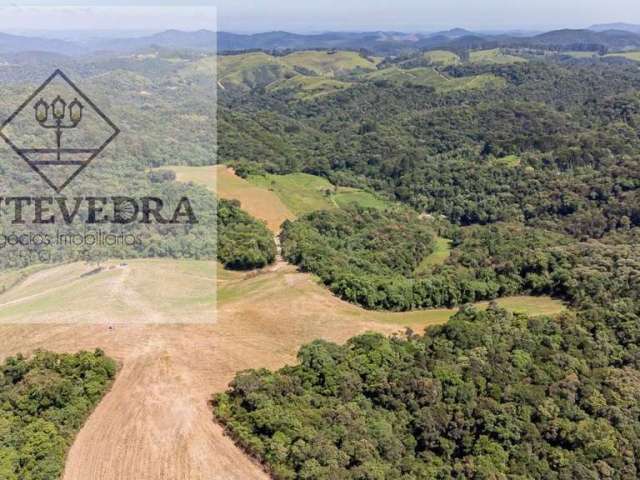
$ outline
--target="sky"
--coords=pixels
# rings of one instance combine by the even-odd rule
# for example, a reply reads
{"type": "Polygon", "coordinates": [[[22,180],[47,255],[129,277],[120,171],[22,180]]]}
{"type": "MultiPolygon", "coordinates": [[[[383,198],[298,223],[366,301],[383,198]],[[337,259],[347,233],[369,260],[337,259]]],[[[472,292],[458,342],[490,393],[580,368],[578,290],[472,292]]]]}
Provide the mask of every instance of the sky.
{"type": "MultiPolygon", "coordinates": [[[[217,7],[219,30],[246,33],[275,30],[285,30],[304,33],[331,31],[393,30],[412,32],[427,32],[457,27],[479,30],[545,30],[557,28],[584,28],[596,23],[625,22],[640,24],[640,1],[636,0],[378,0],[185,0],[0,0],[0,6],[22,7],[28,5],[55,6],[66,5],[85,6],[155,6],[178,7],[174,24],[193,30],[210,27],[210,18],[204,17],[191,7],[217,7]]],[[[102,29],[130,29],[126,21],[110,19],[104,16],[94,15],[102,29]]],[[[6,31],[7,27],[18,28],[24,26],[26,20],[18,22],[0,8],[0,30],[6,31]]],[[[29,23],[34,31],[53,27],[52,17],[32,18],[29,23]]],[[[161,13],[155,18],[146,18],[147,22],[159,25],[169,22],[168,18],[160,19],[161,13]]]]}
{"type": "Polygon", "coordinates": [[[29,6],[21,2],[20,6],[8,5],[0,1],[0,32],[19,34],[40,33],[44,34],[51,33],[49,36],[68,38],[70,32],[87,32],[98,37],[102,34],[125,32],[129,35],[154,33],[171,29],[193,31],[202,29],[213,30],[217,28],[217,8],[209,6],[133,6],[76,5],[55,6],[49,5],[29,6]],[[64,32],[56,36],[56,32],[64,32]]]}

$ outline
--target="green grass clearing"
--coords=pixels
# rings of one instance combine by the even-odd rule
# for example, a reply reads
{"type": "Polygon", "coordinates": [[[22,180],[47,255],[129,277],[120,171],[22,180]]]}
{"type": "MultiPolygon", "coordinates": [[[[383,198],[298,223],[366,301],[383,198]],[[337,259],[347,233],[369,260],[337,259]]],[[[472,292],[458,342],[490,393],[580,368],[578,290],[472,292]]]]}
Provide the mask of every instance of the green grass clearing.
{"type": "Polygon", "coordinates": [[[375,208],[385,208],[391,206],[391,203],[371,193],[359,189],[344,187],[335,188],[326,178],[303,173],[294,173],[285,175],[275,175],[271,174],[249,177],[248,181],[255,186],[270,190],[297,216],[319,210],[330,210],[336,208],[343,208],[353,205],[375,208]]]}
{"type": "Polygon", "coordinates": [[[333,76],[350,73],[355,70],[375,70],[378,62],[377,60],[366,58],[358,53],[350,51],[338,51],[334,52],[322,51],[298,51],[282,57],[277,57],[283,64],[295,69],[303,68],[312,72],[316,75],[333,76]]]}
{"type": "Polygon", "coordinates": [[[483,50],[470,52],[470,63],[483,64],[503,64],[526,63],[527,61],[525,58],[509,54],[498,48],[499,49],[483,50]]]}
{"type": "MultiPolygon", "coordinates": [[[[325,51],[301,51],[282,56],[275,56],[262,52],[256,52],[233,55],[223,55],[218,58],[218,82],[223,88],[234,87],[249,89],[261,86],[275,90],[289,88],[300,90],[299,94],[301,98],[308,99],[318,95],[330,93],[350,86],[351,84],[335,80],[336,77],[357,72],[375,71],[380,59],[368,59],[356,52],[346,51],[329,52],[325,51]]],[[[198,69],[211,69],[211,65],[198,65],[198,69]]],[[[190,71],[188,74],[198,73],[190,71]]]]}
{"type": "Polygon", "coordinates": [[[268,90],[273,92],[288,90],[296,91],[298,98],[305,100],[309,100],[319,96],[333,93],[350,87],[353,84],[334,79],[320,76],[313,76],[297,75],[293,77],[275,82],[268,86],[268,90]]]}
{"type": "Polygon", "coordinates": [[[435,245],[433,253],[429,255],[422,260],[415,273],[418,275],[428,273],[434,267],[444,264],[449,257],[451,252],[451,241],[441,237],[435,237],[435,245]]]}
{"type": "Polygon", "coordinates": [[[495,166],[500,166],[512,168],[520,165],[521,161],[520,157],[516,155],[510,155],[503,157],[499,158],[495,158],[491,160],[491,164],[495,166]]]}
{"type": "Polygon", "coordinates": [[[443,50],[435,50],[423,53],[423,58],[433,64],[444,66],[456,65],[461,63],[460,57],[456,54],[452,52],[443,50]]]}
{"type": "Polygon", "coordinates": [[[313,211],[336,208],[326,192],[332,192],[334,187],[329,181],[321,177],[303,173],[294,173],[286,175],[277,175],[269,174],[262,176],[252,176],[248,178],[248,181],[255,186],[269,190],[276,194],[285,205],[297,216],[313,211]]]}
{"type": "Polygon", "coordinates": [[[628,51],[630,52],[626,52],[612,53],[605,56],[609,57],[622,57],[631,60],[635,61],[640,62],[640,51],[628,51]]]}
{"type": "Polygon", "coordinates": [[[421,86],[434,88],[437,92],[442,93],[453,91],[495,88],[501,88],[506,85],[506,81],[499,77],[489,74],[485,74],[467,77],[455,78],[450,78],[430,67],[424,67],[409,69],[401,69],[396,67],[392,67],[366,75],[365,78],[371,81],[385,81],[396,84],[407,84],[417,86],[421,86]]]}
{"type": "Polygon", "coordinates": [[[361,190],[344,187],[339,187],[338,192],[331,196],[332,200],[341,208],[346,208],[353,205],[369,208],[384,209],[391,206],[391,202],[381,198],[369,192],[361,190]]]}
{"type": "MultiPolygon", "coordinates": [[[[433,325],[445,323],[454,315],[459,311],[459,307],[448,309],[444,308],[400,313],[372,312],[375,320],[387,323],[399,324],[413,329],[419,331],[424,328],[433,325]]],[[[566,306],[562,301],[548,297],[520,296],[514,296],[495,300],[499,306],[514,313],[519,313],[534,316],[552,316],[557,315],[566,311],[566,306]]],[[[477,308],[482,309],[488,308],[490,302],[480,302],[473,305],[477,308]]]]}

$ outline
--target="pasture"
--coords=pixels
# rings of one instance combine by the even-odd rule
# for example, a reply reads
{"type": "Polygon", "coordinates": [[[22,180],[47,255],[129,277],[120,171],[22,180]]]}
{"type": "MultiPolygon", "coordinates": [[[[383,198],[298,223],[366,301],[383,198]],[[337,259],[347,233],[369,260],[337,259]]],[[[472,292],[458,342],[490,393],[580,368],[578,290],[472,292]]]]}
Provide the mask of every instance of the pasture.
{"type": "Polygon", "coordinates": [[[358,189],[346,187],[335,187],[326,178],[303,173],[295,173],[284,175],[273,175],[249,176],[248,181],[254,185],[274,192],[287,207],[297,216],[319,210],[328,210],[336,208],[345,208],[352,205],[375,208],[385,208],[391,206],[390,202],[374,194],[358,189]]]}
{"type": "Polygon", "coordinates": [[[612,53],[605,56],[610,57],[622,57],[631,60],[635,61],[640,62],[640,51],[627,51],[629,52],[612,53]]]}
{"type": "Polygon", "coordinates": [[[423,274],[428,274],[433,267],[444,264],[450,255],[451,249],[451,241],[441,237],[435,237],[435,242],[434,251],[422,260],[415,273],[418,275],[423,274]]]}
{"type": "Polygon", "coordinates": [[[470,52],[470,63],[483,64],[503,64],[524,63],[528,61],[525,58],[509,54],[498,48],[499,49],[483,50],[474,51],[470,52]]]}
{"type": "Polygon", "coordinates": [[[423,53],[423,58],[435,65],[445,66],[456,65],[460,64],[461,60],[459,56],[453,52],[442,50],[435,50],[429,51],[423,53]]]}
{"type": "Polygon", "coordinates": [[[256,218],[265,221],[270,230],[275,233],[279,232],[281,224],[286,220],[295,218],[295,214],[284,204],[278,195],[266,188],[254,184],[236,175],[233,170],[221,165],[216,166],[196,167],[182,166],[162,167],[175,172],[177,181],[186,182],[192,182],[205,187],[223,199],[238,200],[244,210],[256,218]]]}
{"type": "Polygon", "coordinates": [[[466,77],[456,78],[448,77],[431,67],[422,67],[410,69],[402,69],[395,67],[385,69],[365,75],[365,78],[371,81],[385,81],[397,84],[407,84],[415,86],[432,87],[436,92],[443,93],[453,91],[460,91],[480,89],[499,88],[503,88],[506,84],[505,80],[496,76],[489,74],[484,74],[466,77]]]}

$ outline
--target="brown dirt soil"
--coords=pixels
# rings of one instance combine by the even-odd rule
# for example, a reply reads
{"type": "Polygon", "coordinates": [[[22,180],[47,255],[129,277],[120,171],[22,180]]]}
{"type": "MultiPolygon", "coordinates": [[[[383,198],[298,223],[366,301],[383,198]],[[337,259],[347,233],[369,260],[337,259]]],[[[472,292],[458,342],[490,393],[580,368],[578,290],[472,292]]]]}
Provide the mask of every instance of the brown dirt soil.
{"type": "Polygon", "coordinates": [[[217,194],[220,198],[240,201],[242,209],[256,218],[264,220],[271,231],[275,233],[279,232],[281,224],[287,219],[292,220],[295,216],[276,194],[268,189],[255,186],[235,174],[234,170],[222,165],[217,166],[197,167],[180,166],[170,167],[164,167],[175,172],[177,181],[190,182],[202,185],[217,194]]]}
{"type": "MultiPolygon", "coordinates": [[[[340,342],[363,331],[374,329],[387,333],[399,330],[399,326],[364,321],[360,310],[331,296],[308,275],[297,273],[293,267],[281,265],[274,269],[256,274],[221,273],[218,279],[220,298],[218,316],[216,323],[193,325],[135,325],[135,315],[143,315],[135,304],[117,320],[113,313],[99,308],[88,318],[99,325],[0,325],[0,357],[41,349],[69,352],[100,347],[121,363],[122,367],[112,388],[83,427],[69,452],[64,480],[246,480],[268,478],[261,468],[239,450],[214,421],[208,403],[213,393],[224,390],[237,371],[255,367],[277,368],[295,361],[295,353],[300,345],[318,337],[340,342]],[[116,320],[134,323],[117,325],[110,331],[107,325],[116,320]]],[[[0,320],[6,321],[52,322],[50,309],[43,309],[40,313],[28,307],[30,302],[43,302],[42,297],[26,291],[11,291],[11,306],[0,308],[0,320]]],[[[65,275],[94,267],[75,264],[58,267],[23,283],[34,287],[46,279],[54,290],[65,275]]],[[[79,319],[87,314],[87,299],[80,303],[68,302],[64,315],[79,319]]],[[[115,272],[109,270],[91,277],[96,287],[113,285],[115,272]]],[[[146,262],[131,262],[123,281],[136,276],[146,262]]],[[[170,261],[164,268],[179,271],[170,261]]]]}

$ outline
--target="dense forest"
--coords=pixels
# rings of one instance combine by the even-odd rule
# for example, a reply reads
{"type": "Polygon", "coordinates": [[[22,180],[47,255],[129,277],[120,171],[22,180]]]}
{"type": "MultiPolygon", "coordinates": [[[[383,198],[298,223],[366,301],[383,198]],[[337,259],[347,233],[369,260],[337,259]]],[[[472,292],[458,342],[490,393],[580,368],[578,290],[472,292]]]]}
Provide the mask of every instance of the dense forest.
{"type": "Polygon", "coordinates": [[[259,222],[241,209],[239,202],[220,199],[217,206],[218,225],[217,238],[217,258],[227,268],[235,270],[249,270],[263,267],[274,262],[276,255],[276,247],[273,235],[268,229],[264,223],[259,222]]]}
{"type": "MultiPolygon", "coordinates": [[[[0,101],[0,117],[7,118],[55,68],[62,68],[121,129],[120,136],[62,192],[69,200],[72,210],[74,197],[127,197],[135,200],[135,206],[127,205],[123,216],[128,219],[133,208],[141,209],[141,199],[145,197],[159,198],[163,203],[162,215],[169,220],[182,199],[188,199],[196,222],[142,224],[140,211],[136,220],[125,224],[103,223],[87,224],[89,214],[85,202],[71,226],[63,223],[60,211],[50,207],[48,211],[56,216],[55,224],[34,224],[35,206],[29,205],[23,209],[24,225],[14,224],[14,211],[0,201],[0,269],[19,268],[34,264],[83,260],[98,261],[108,258],[167,258],[218,259],[230,268],[248,269],[271,263],[276,255],[273,238],[263,226],[229,203],[221,203],[219,209],[214,195],[204,187],[178,182],[174,173],[165,167],[172,165],[210,165],[215,163],[215,112],[216,92],[212,80],[216,59],[214,55],[199,52],[166,50],[141,58],[136,54],[41,58],[36,52],[18,54],[2,71],[0,76],[6,91],[0,101]],[[112,243],[97,243],[93,239],[108,236],[112,243]],[[70,238],[62,244],[58,239],[60,234],[70,238]]],[[[8,160],[1,165],[3,197],[40,195],[51,196],[54,192],[1,141],[0,148],[8,160]]],[[[12,124],[4,130],[15,143],[51,140],[51,132],[34,127],[31,116],[27,116],[16,125],[12,124]]],[[[85,113],[88,123],[82,123],[85,140],[104,139],[104,125],[94,121],[85,113]]],[[[114,216],[113,208],[106,205],[104,214],[114,216]]]]}
{"type": "Polygon", "coordinates": [[[452,252],[452,261],[480,272],[488,267],[489,277],[500,267],[509,269],[514,287],[526,279],[533,291],[565,295],[575,308],[559,317],[531,317],[507,312],[492,304],[486,312],[466,306],[445,325],[428,329],[422,336],[411,332],[390,338],[371,333],[351,339],[343,347],[318,340],[300,350],[297,364],[274,372],[262,370],[239,373],[226,393],[215,396],[214,412],[240,447],[262,460],[275,479],[403,479],[637,479],[640,471],[640,427],[637,408],[640,368],[638,347],[640,328],[640,230],[608,236],[604,241],[570,242],[566,236],[557,237],[557,246],[534,230],[516,231],[512,225],[462,229],[461,250],[452,252]]]}
{"type": "Polygon", "coordinates": [[[116,373],[116,364],[100,351],[79,353],[74,355],[38,352],[31,359],[20,356],[7,358],[0,368],[0,477],[4,480],[51,480],[59,478],[63,470],[66,453],[75,435],[95,406],[107,391],[116,373]]]}
{"type": "MultiPolygon", "coordinates": [[[[276,479],[559,479],[634,479],[640,476],[640,424],[638,420],[640,283],[640,73],[636,63],[617,58],[584,59],[567,57],[482,65],[465,62],[436,68],[449,79],[492,75],[505,81],[486,88],[448,90],[389,80],[359,81],[330,94],[301,99],[288,92],[257,89],[230,91],[221,97],[220,153],[242,171],[280,173],[302,171],[325,176],[338,185],[365,187],[384,192],[419,212],[414,218],[357,208],[337,213],[311,213],[283,226],[283,255],[304,270],[314,272],[336,295],[365,307],[400,310],[461,304],[460,312],[445,325],[389,338],[372,333],[353,338],[343,347],[318,340],[300,349],[297,364],[277,371],[258,370],[239,373],[227,392],[214,397],[214,412],[238,445],[261,460],[276,479]],[[484,312],[463,304],[521,293],[553,295],[565,299],[572,309],[558,317],[530,317],[501,310],[494,303],[484,312]],[[451,253],[443,263],[416,270],[436,235],[451,240],[451,253]]],[[[414,69],[426,61],[418,57],[389,59],[379,68],[414,69]]]]}
{"type": "MultiPolygon", "coordinates": [[[[62,261],[136,257],[215,258],[215,235],[216,221],[214,196],[203,188],[177,182],[170,172],[154,170],[167,165],[199,165],[215,163],[215,154],[210,147],[216,137],[212,122],[216,94],[207,82],[207,72],[195,71],[197,66],[216,61],[214,56],[169,53],[141,61],[135,55],[127,56],[104,55],[79,58],[40,55],[34,52],[25,52],[15,57],[2,71],[3,96],[0,100],[0,118],[6,119],[58,67],[122,130],[120,134],[61,194],[71,200],[76,197],[107,197],[122,196],[135,199],[139,208],[143,197],[158,197],[163,203],[162,215],[170,219],[181,199],[188,198],[198,223],[164,224],[141,224],[141,212],[135,221],[122,225],[111,223],[86,224],[88,214],[85,203],[72,225],[65,225],[58,210],[49,208],[57,217],[55,224],[34,224],[34,205],[24,209],[25,225],[15,225],[13,211],[3,203],[0,207],[0,239],[9,238],[9,242],[0,241],[1,251],[0,268],[18,268],[37,263],[57,263],[62,261]],[[55,240],[57,233],[82,237],[101,234],[116,236],[128,235],[133,241],[98,245],[80,241],[61,244],[55,240]]],[[[28,165],[1,141],[0,150],[7,160],[0,167],[3,183],[2,197],[56,195],[28,165]]],[[[32,122],[33,109],[27,109],[25,114],[17,116],[3,131],[17,146],[48,145],[55,136],[32,122]]],[[[111,132],[86,109],[77,134],[63,138],[77,147],[95,147],[94,142],[102,143],[111,132]]],[[[57,92],[68,98],[69,91],[55,82],[41,94],[47,99],[57,92]]],[[[56,183],[58,171],[64,178],[68,172],[48,169],[47,173],[56,183]]],[[[113,216],[107,205],[104,213],[113,216]]]]}
{"type": "Polygon", "coordinates": [[[404,338],[387,338],[373,333],[354,338],[343,346],[317,341],[300,349],[297,365],[272,373],[265,370],[239,373],[228,392],[216,398],[215,412],[239,445],[263,460],[276,479],[365,479],[369,480],[466,479],[637,479],[640,463],[638,329],[638,315],[593,312],[557,319],[529,318],[492,307],[486,312],[464,309],[444,326],[432,328],[423,336],[411,334],[404,338]]]}
{"type": "Polygon", "coordinates": [[[351,209],[339,213],[319,212],[310,214],[292,223],[285,223],[281,236],[284,257],[304,270],[316,273],[335,294],[344,299],[368,308],[391,310],[409,310],[419,308],[448,307],[519,294],[551,294],[569,299],[568,285],[576,262],[563,247],[571,240],[565,235],[512,224],[496,224],[486,227],[461,228],[394,211],[381,212],[364,209],[351,209]],[[453,250],[444,264],[434,266],[426,272],[417,271],[418,264],[431,253],[432,238],[435,231],[440,231],[452,238],[453,250]]]}
{"type": "Polygon", "coordinates": [[[445,92],[394,83],[367,82],[307,101],[296,101],[284,94],[263,95],[258,92],[221,96],[219,152],[226,162],[248,163],[278,174],[298,170],[325,176],[338,185],[367,186],[390,193],[421,211],[445,215],[450,221],[462,225],[512,221],[568,233],[580,239],[602,237],[606,232],[640,224],[637,195],[640,115],[640,78],[636,64],[531,62],[523,64],[478,66],[470,65],[446,67],[443,72],[453,77],[490,73],[506,80],[506,87],[445,92]]]}

